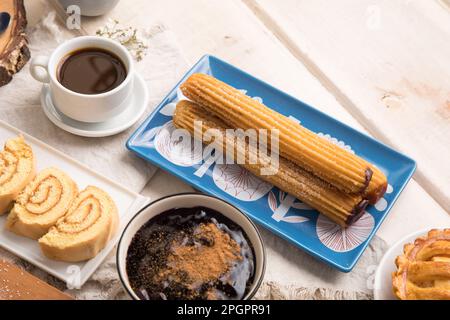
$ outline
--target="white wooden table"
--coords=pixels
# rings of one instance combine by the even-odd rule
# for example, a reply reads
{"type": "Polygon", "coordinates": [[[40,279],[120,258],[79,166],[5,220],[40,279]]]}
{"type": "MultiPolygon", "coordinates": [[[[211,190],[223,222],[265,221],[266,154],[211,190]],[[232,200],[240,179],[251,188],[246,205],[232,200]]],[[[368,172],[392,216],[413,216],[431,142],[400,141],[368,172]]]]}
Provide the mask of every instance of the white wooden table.
{"type": "MultiPolygon", "coordinates": [[[[417,161],[419,169],[377,234],[390,245],[404,235],[420,229],[450,225],[450,2],[446,0],[229,0],[121,0],[118,6],[108,15],[135,27],[143,27],[160,23],[171,29],[176,36],[188,62],[192,64],[207,52],[218,56],[352,126],[407,154],[417,161]]],[[[142,192],[154,198],[191,189],[183,183],[163,172],[159,172],[142,192]]],[[[39,0],[28,0],[26,3],[30,25],[36,23],[42,14],[39,0]]],[[[84,19],[82,26],[85,32],[91,33],[99,19],[84,19]]]]}

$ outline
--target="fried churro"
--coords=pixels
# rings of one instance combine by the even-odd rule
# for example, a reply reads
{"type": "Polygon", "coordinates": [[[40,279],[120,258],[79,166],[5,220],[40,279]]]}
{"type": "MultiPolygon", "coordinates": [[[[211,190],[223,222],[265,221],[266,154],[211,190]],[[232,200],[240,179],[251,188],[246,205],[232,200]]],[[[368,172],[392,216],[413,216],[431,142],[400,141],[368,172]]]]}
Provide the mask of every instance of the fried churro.
{"type": "Polygon", "coordinates": [[[247,130],[254,129],[279,130],[280,155],[344,192],[349,193],[362,194],[373,203],[383,194],[387,184],[386,177],[369,163],[361,158],[320,137],[313,132],[307,129],[230,86],[210,76],[203,74],[193,74],[180,86],[184,95],[224,121],[231,128],[247,130]]]}
{"type": "Polygon", "coordinates": [[[343,192],[286,159],[280,157],[277,172],[272,175],[260,175],[261,169],[271,162],[269,158],[256,150],[250,148],[248,142],[242,144],[236,143],[236,139],[226,134],[227,124],[197,104],[187,101],[182,101],[177,104],[176,112],[173,119],[174,123],[177,128],[184,129],[194,135],[195,129],[194,121],[202,121],[202,135],[211,129],[215,129],[221,135],[220,139],[214,139],[213,143],[215,148],[222,151],[223,154],[233,152],[233,156],[236,158],[240,156],[245,159],[245,163],[241,165],[249,171],[261,179],[270,183],[282,190],[291,194],[297,198],[320,212],[338,224],[344,227],[350,225],[362,215],[368,203],[361,195],[355,194],[348,194],[343,192]],[[249,161],[251,157],[257,158],[256,163],[249,161]],[[229,145],[234,146],[233,150],[225,149],[229,145]]]}

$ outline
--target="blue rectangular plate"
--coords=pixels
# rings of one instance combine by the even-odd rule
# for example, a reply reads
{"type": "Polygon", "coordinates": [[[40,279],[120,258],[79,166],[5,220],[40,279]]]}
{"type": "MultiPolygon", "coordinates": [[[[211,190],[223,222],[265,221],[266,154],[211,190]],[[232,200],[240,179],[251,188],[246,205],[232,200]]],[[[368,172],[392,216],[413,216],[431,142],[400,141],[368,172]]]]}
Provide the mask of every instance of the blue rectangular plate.
{"type": "Polygon", "coordinates": [[[215,57],[206,55],[202,58],[181,80],[156,109],[131,137],[127,143],[127,148],[141,157],[182,179],[196,188],[225,200],[239,208],[255,221],[313,255],[344,272],[351,271],[371,239],[378,229],[414,172],[416,165],[413,160],[401,154],[294,98],[215,57]],[[347,229],[343,229],[293,197],[260,180],[237,165],[225,165],[203,160],[201,154],[197,154],[170,140],[170,134],[173,130],[172,117],[176,102],[183,98],[179,87],[192,73],[204,73],[209,74],[232,86],[242,90],[248,95],[261,101],[266,105],[280,113],[300,122],[306,127],[329,140],[373,163],[387,175],[389,184],[386,195],[374,206],[370,206],[360,220],[347,229]]]}

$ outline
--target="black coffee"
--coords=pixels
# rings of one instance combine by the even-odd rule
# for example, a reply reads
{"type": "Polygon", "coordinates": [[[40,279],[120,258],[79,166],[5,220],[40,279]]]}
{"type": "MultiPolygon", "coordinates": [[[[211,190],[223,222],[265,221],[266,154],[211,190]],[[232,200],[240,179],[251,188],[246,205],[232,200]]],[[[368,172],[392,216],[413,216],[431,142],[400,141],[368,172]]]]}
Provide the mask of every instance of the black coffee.
{"type": "Polygon", "coordinates": [[[127,70],[121,59],[113,53],[99,48],[87,48],[75,51],[67,55],[60,63],[57,74],[59,82],[68,89],[81,94],[101,94],[112,90],[120,85],[127,78],[127,70]]]}

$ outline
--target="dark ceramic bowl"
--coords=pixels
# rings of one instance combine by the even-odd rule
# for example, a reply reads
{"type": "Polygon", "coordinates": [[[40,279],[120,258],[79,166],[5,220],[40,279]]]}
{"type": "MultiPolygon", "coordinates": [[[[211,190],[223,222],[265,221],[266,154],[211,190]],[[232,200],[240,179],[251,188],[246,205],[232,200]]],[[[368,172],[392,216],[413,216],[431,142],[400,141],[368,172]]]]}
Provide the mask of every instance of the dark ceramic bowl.
{"type": "Polygon", "coordinates": [[[265,250],[261,236],[254,223],[248,217],[235,207],[220,199],[206,195],[194,193],[187,193],[166,197],[158,200],[148,205],[135,215],[125,228],[120,239],[117,250],[117,266],[120,279],[123,285],[130,297],[136,300],[140,299],[133,290],[130,285],[126,269],[126,260],[128,249],[133,237],[140,228],[152,218],[168,210],[176,208],[187,208],[200,206],[213,209],[240,226],[245,233],[253,248],[255,257],[255,272],[253,281],[248,292],[242,300],[248,300],[252,298],[259,288],[264,277],[266,260],[265,255],[265,250]]]}

